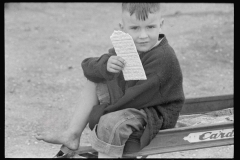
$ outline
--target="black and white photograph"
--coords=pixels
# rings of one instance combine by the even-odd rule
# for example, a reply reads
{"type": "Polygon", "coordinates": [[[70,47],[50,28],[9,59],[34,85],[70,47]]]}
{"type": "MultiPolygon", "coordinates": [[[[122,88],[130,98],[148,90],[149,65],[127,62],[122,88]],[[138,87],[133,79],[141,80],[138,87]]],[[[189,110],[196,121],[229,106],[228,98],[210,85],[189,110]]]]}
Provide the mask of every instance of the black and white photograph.
{"type": "Polygon", "coordinates": [[[91,2],[9,2],[4,4],[4,41],[5,99],[4,158],[11,158],[181,158],[234,158],[234,3],[163,3],[159,2],[149,3],[91,2]]]}

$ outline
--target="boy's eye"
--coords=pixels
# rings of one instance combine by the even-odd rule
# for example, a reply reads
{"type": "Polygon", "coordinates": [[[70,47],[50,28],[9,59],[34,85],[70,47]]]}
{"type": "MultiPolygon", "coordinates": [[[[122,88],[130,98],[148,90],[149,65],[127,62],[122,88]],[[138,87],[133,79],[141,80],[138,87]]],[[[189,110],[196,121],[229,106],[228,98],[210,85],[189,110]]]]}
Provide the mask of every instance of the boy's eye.
{"type": "Polygon", "coordinates": [[[155,26],[148,26],[149,29],[155,28],[155,26]]]}
{"type": "Polygon", "coordinates": [[[131,27],[132,30],[137,30],[139,28],[137,27],[131,27]]]}

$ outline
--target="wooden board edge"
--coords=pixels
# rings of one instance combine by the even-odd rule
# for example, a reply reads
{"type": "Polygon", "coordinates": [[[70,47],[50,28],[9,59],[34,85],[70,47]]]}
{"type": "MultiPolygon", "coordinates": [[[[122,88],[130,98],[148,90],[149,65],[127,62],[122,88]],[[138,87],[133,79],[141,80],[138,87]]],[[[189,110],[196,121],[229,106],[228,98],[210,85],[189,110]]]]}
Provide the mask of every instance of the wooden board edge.
{"type": "Polygon", "coordinates": [[[234,139],[232,138],[228,138],[230,139],[218,140],[209,142],[205,142],[197,143],[189,145],[183,145],[167,147],[159,149],[143,150],[139,152],[135,153],[128,154],[124,154],[124,157],[130,157],[143,156],[147,156],[151,155],[167,153],[174,152],[185,151],[189,150],[202,149],[212,147],[217,147],[221,146],[232,145],[234,144],[234,139]]]}
{"type": "Polygon", "coordinates": [[[230,122],[222,124],[197,127],[186,127],[180,130],[178,129],[180,128],[169,130],[164,131],[160,131],[158,135],[151,141],[151,143],[140,151],[136,153],[132,153],[124,154],[124,156],[128,157],[141,156],[145,156],[153,154],[158,154],[172,152],[187,150],[206,148],[233,144],[234,134],[234,130],[233,123],[231,122],[230,122]]]}
{"type": "Polygon", "coordinates": [[[216,96],[204,97],[200,97],[186,98],[185,100],[185,104],[196,103],[206,102],[213,101],[222,101],[234,99],[234,95],[232,94],[229,94],[225,95],[216,96]]]}

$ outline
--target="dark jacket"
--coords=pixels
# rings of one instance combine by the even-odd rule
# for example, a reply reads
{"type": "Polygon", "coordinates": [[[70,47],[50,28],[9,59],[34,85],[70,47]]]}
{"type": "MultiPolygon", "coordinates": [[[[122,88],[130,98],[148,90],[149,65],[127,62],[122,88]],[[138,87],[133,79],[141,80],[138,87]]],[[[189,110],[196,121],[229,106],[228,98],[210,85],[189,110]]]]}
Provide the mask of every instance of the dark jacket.
{"type": "Polygon", "coordinates": [[[183,81],[182,72],[177,58],[174,51],[163,34],[159,34],[159,38],[163,38],[160,44],[145,53],[140,54],[140,58],[142,62],[147,78],[147,80],[139,80],[125,81],[122,72],[114,74],[107,71],[107,62],[109,57],[116,54],[113,48],[108,50],[110,52],[99,57],[88,58],[82,61],[82,66],[85,77],[92,81],[97,83],[99,82],[106,81],[110,95],[111,103],[109,104],[103,104],[94,106],[89,118],[89,126],[91,130],[98,122],[101,116],[108,113],[128,108],[144,109],[147,115],[147,124],[140,140],[142,148],[149,144],[159,131],[161,129],[173,128],[175,126],[185,99],[182,85],[183,81]]]}

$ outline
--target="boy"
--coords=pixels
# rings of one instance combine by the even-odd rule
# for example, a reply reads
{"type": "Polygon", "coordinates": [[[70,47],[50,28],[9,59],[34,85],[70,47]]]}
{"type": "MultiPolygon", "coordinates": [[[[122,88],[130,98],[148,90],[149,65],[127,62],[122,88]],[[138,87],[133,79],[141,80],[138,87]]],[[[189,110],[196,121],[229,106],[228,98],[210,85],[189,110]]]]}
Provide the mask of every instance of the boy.
{"type": "Polygon", "coordinates": [[[62,144],[66,147],[72,150],[78,149],[81,134],[88,122],[91,130],[90,138],[90,142],[93,148],[99,152],[99,158],[108,157],[122,157],[123,153],[140,151],[143,147],[149,144],[159,131],[161,129],[173,128],[177,121],[181,109],[185,100],[182,83],[183,78],[179,63],[174,51],[168,43],[165,35],[161,33],[161,28],[163,24],[163,20],[161,17],[160,4],[152,3],[147,4],[143,3],[132,4],[130,3],[122,3],[122,21],[119,25],[121,30],[131,35],[134,41],[146,74],[148,80],[130,81],[125,81],[121,72],[126,62],[120,57],[116,56],[114,48],[108,50],[110,52],[99,57],[86,58],[82,63],[82,66],[85,76],[88,80],[82,93],[81,101],[71,121],[67,130],[58,134],[46,134],[42,133],[35,136],[39,140],[43,140],[50,143],[62,144]]]}

